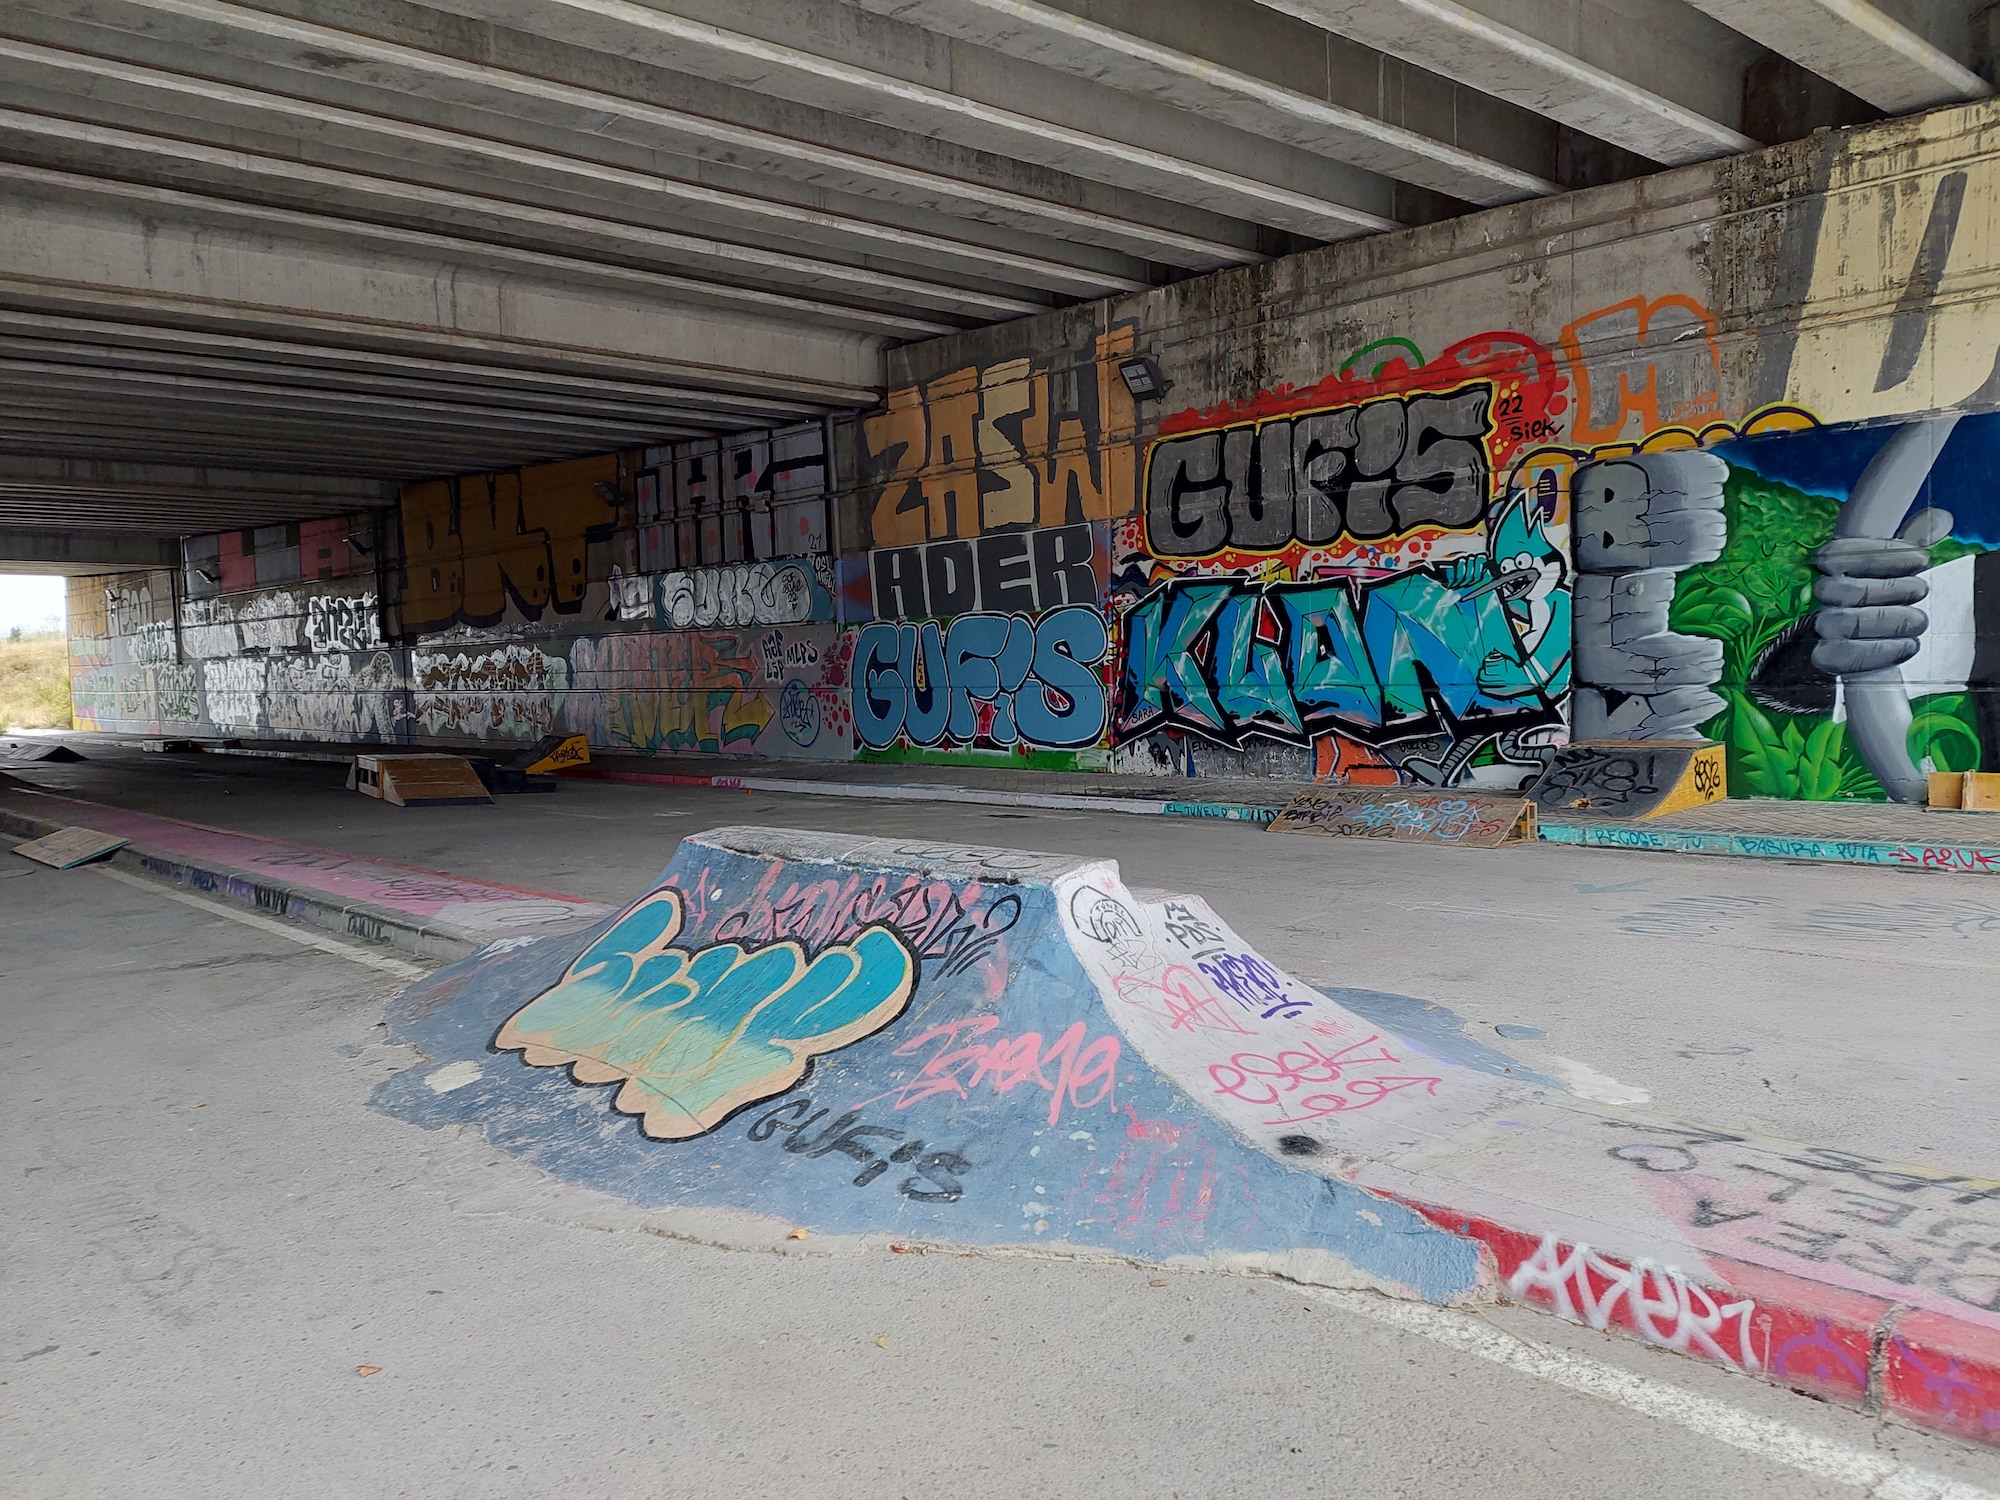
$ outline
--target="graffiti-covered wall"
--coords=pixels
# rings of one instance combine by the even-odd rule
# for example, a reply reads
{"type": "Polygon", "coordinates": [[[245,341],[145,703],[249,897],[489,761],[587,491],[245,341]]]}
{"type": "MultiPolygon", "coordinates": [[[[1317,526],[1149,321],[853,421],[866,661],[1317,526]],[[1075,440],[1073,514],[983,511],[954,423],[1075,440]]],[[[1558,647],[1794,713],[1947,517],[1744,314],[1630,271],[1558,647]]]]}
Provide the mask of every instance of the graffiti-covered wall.
{"type": "Polygon", "coordinates": [[[78,727],[137,732],[339,740],[392,739],[406,714],[403,661],[385,635],[375,562],[376,519],[362,514],[191,539],[184,547],[184,568],[76,580],[68,592],[73,710],[78,727]]]}
{"type": "Polygon", "coordinates": [[[80,581],[71,594],[74,709],[80,726],[138,732],[462,746],[506,753],[553,729],[581,731],[605,751],[845,758],[851,754],[851,705],[844,675],[853,644],[838,623],[824,426],[818,423],[738,438],[408,485],[393,512],[191,539],[183,572],[80,581]]]}
{"type": "Polygon", "coordinates": [[[1981,560],[1996,536],[1984,497],[2000,350],[2000,105],[1981,104],[1814,138],[1791,146],[1290,257],[890,352],[882,406],[857,418],[410,486],[381,518],[190,541],[185,576],[104,584],[78,611],[78,716],[102,727],[190,725],[235,734],[487,744],[572,728],[606,751],[983,763],[1093,771],[1339,778],[1358,783],[1509,787],[1527,782],[1568,739],[1722,739],[1735,793],[1808,798],[1910,796],[1926,769],[2000,768],[2000,595],[1981,560]],[[376,543],[364,559],[344,546],[363,524],[376,543]]]}
{"type": "Polygon", "coordinates": [[[1989,705],[1976,553],[1986,546],[1976,482],[1984,417],[2000,401],[1996,109],[1989,104],[1823,137],[1800,145],[1185,282],[1139,296],[892,352],[889,400],[858,429],[854,534],[873,550],[842,565],[854,598],[883,618],[934,618],[855,657],[857,719],[871,726],[857,753],[934,759],[998,749],[1126,772],[1336,777],[1362,783],[1518,787],[1568,739],[1722,739],[1738,794],[1807,798],[1911,796],[1926,769],[2000,768],[2000,704],[1989,705]],[[1028,634],[987,624],[999,544],[1025,559],[1056,529],[1088,523],[1102,541],[1103,736],[1090,744],[1047,738],[1028,634]]]}

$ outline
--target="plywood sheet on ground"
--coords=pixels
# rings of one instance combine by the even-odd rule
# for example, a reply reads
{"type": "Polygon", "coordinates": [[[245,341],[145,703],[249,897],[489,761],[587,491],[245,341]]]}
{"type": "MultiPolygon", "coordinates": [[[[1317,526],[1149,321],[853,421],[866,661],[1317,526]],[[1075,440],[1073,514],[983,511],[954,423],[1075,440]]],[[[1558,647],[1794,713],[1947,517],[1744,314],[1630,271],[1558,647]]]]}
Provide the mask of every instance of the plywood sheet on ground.
{"type": "Polygon", "coordinates": [[[1488,848],[1535,837],[1536,821],[1535,805],[1521,797],[1486,797],[1457,791],[1325,786],[1308,789],[1296,795],[1270,827],[1272,831],[1488,848]]]}
{"type": "Polygon", "coordinates": [[[69,826],[35,840],[16,845],[15,853],[57,869],[68,869],[101,857],[125,845],[129,840],[85,827],[69,826]]]}

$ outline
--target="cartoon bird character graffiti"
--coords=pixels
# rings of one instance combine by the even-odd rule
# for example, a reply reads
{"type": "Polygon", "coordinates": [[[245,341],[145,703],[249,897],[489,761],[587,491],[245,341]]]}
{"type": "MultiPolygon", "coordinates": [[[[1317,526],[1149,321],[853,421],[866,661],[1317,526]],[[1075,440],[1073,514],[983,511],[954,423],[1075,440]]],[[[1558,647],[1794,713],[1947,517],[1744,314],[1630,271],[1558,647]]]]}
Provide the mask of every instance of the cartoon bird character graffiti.
{"type": "Polygon", "coordinates": [[[1475,667],[1475,678],[1482,695],[1505,702],[1539,694],[1559,699],[1569,687],[1571,628],[1568,568],[1562,547],[1547,534],[1540,505],[1526,490],[1515,490],[1489,523],[1487,552],[1450,560],[1443,579],[1462,604],[1491,593],[1500,601],[1512,633],[1512,650],[1493,645],[1475,667]]]}

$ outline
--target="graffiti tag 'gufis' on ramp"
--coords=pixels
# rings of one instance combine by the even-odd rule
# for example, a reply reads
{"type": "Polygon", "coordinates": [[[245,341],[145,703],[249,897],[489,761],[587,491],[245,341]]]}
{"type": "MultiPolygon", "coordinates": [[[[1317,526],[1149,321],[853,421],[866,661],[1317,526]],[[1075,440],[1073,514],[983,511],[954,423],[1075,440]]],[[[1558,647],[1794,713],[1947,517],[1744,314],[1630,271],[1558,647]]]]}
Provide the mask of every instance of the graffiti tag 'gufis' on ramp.
{"type": "Polygon", "coordinates": [[[2000,1184],[1650,1118],[1569,1097],[1524,1065],[1443,1029],[1416,1039],[1369,1019],[1421,1008],[1397,997],[1310,987],[1268,961],[1199,897],[1131,892],[1110,860],[756,828],[723,828],[683,840],[653,890],[586,933],[505,939],[411,988],[390,1010],[392,1034],[432,1060],[379,1086],[376,1107],[429,1128],[465,1124],[566,1181],[661,1211],[720,1209],[830,1234],[1251,1270],[1446,1303],[1507,1296],[1713,1362],[1988,1441],[2000,1434],[2000,1184]]]}

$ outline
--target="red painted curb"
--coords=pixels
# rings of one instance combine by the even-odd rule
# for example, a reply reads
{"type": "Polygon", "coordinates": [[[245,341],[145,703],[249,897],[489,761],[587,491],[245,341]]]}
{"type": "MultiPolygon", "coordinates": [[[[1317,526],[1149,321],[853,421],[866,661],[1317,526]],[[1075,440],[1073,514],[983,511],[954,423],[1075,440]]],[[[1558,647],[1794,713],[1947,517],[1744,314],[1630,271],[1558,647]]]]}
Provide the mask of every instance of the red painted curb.
{"type": "Polygon", "coordinates": [[[1576,1244],[1410,1199],[1401,1199],[1438,1227],[1480,1241],[1491,1282],[1504,1298],[1603,1331],[1615,1332],[1825,1400],[1987,1445],[2000,1446],[2000,1332],[1952,1316],[1917,1309],[1767,1267],[1710,1257],[1708,1278],[1693,1280],[1676,1268],[1648,1260],[1618,1258],[1597,1247],[1576,1244]]]}
{"type": "Polygon", "coordinates": [[[1902,1420],[1972,1441],[2000,1446],[2000,1333],[1930,1311],[1904,1311],[1888,1330],[1883,1354],[1882,1409],[1902,1420]]]}

